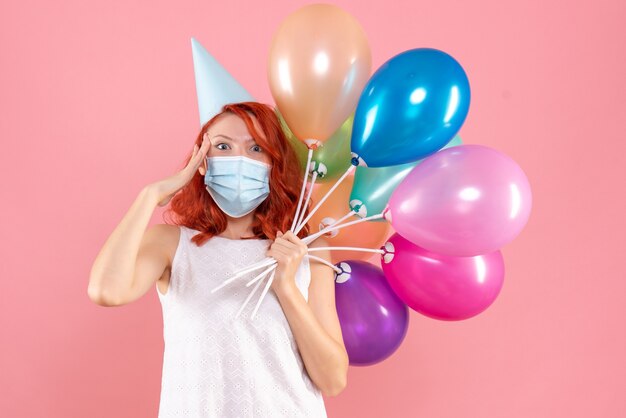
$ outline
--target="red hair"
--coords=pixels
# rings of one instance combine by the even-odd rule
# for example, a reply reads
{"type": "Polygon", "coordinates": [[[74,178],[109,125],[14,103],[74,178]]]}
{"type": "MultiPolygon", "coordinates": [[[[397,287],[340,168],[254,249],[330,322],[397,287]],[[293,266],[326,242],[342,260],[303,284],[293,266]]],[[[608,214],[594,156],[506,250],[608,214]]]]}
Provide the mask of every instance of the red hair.
{"type": "MultiPolygon", "coordinates": [[[[271,167],[269,179],[270,192],[267,198],[255,209],[252,227],[254,236],[241,239],[275,239],[277,230],[284,232],[291,228],[299,197],[304,174],[299,164],[296,153],[288,141],[273,108],[265,104],[253,102],[243,102],[224,105],[221,112],[205,123],[195,141],[195,145],[201,146],[204,134],[220,115],[226,112],[231,112],[242,119],[258,145],[269,155],[271,167]],[[251,115],[257,120],[263,135],[256,130],[251,115]]],[[[201,231],[191,239],[198,245],[202,245],[212,237],[224,231],[227,225],[227,217],[214,201],[206,189],[203,177],[197,170],[192,180],[171,199],[170,206],[165,212],[163,216],[173,214],[173,223],[201,231]]],[[[309,234],[309,226],[305,225],[297,235],[302,239],[309,234]]],[[[186,158],[183,166],[187,165],[191,157],[191,152],[186,158]]],[[[304,216],[306,217],[310,209],[306,206],[304,216]]]]}

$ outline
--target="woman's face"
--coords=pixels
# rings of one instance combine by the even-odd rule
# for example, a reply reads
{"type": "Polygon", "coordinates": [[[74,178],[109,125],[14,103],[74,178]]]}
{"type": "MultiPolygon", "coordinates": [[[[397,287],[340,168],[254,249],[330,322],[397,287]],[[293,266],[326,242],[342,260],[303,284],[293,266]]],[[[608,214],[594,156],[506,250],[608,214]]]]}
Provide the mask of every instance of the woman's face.
{"type": "MultiPolygon", "coordinates": [[[[225,113],[218,118],[208,130],[209,137],[211,145],[207,153],[207,157],[227,156],[244,156],[271,165],[270,156],[256,142],[248,130],[244,121],[236,115],[231,113],[225,113]]],[[[262,134],[262,130],[254,116],[250,115],[258,132],[262,134]]]]}

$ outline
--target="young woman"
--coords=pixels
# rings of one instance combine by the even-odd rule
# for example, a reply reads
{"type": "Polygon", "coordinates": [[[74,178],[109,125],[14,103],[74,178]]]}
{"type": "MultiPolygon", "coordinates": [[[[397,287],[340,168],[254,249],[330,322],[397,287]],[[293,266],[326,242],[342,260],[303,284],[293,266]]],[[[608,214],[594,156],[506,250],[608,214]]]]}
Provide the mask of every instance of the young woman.
{"type": "MultiPolygon", "coordinates": [[[[185,167],[176,174],[143,188],[127,213],[108,238],[93,264],[88,291],[90,299],[102,306],[118,306],[135,301],[155,286],[162,306],[165,345],[159,417],[326,417],[322,394],[335,397],[347,384],[348,359],[335,306],[334,271],[327,265],[306,257],[307,247],[301,240],[309,231],[307,226],[296,235],[290,231],[302,183],[302,172],[272,108],[263,104],[246,102],[228,105],[202,127],[185,167]],[[277,260],[274,279],[254,318],[249,318],[257,304],[255,297],[240,311],[253,286],[244,285],[263,270],[254,271],[212,292],[236,271],[269,256],[277,260]],[[171,202],[167,214],[174,216],[173,224],[158,224],[146,228],[155,208],[171,202]]],[[[329,251],[317,251],[315,255],[330,261],[329,251]]],[[[309,246],[328,246],[322,237],[309,246]]]]}

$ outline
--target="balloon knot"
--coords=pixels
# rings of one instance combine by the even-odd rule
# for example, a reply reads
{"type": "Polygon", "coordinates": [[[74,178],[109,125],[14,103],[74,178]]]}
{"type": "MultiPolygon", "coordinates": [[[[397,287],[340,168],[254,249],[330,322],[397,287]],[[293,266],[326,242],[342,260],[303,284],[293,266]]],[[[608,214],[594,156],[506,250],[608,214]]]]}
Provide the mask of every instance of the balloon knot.
{"type": "Polygon", "coordinates": [[[390,263],[393,259],[395,255],[395,248],[393,244],[389,241],[379,248],[383,250],[383,252],[381,255],[382,261],[386,264],[390,263]]]}
{"type": "Polygon", "coordinates": [[[312,138],[308,138],[303,141],[306,145],[308,149],[310,149],[314,151],[318,149],[319,147],[323,146],[323,143],[320,141],[316,139],[312,138]]]}
{"type": "Polygon", "coordinates": [[[386,206],[382,212],[382,218],[390,222],[392,221],[391,214],[389,206],[386,206]]]}
{"type": "Polygon", "coordinates": [[[351,164],[355,167],[362,166],[367,167],[367,165],[361,156],[354,152],[351,152],[351,164]]]}

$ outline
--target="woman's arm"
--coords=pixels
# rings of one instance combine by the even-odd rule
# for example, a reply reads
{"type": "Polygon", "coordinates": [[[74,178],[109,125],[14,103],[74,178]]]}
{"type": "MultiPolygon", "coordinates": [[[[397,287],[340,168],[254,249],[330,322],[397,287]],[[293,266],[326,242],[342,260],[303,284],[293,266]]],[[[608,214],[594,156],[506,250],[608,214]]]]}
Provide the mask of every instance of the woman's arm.
{"type": "Polygon", "coordinates": [[[198,169],[211,145],[205,132],[201,146],[195,145],[187,163],[183,169],[164,179],[148,185],[143,188],[121,221],[109,236],[96,258],[91,269],[87,293],[92,301],[102,306],[115,306],[133,301],[142,295],[160,278],[170,262],[168,254],[163,244],[163,237],[169,242],[178,242],[169,235],[174,231],[178,234],[178,228],[173,228],[169,225],[155,225],[146,231],[147,226],[157,205],[163,206],[198,173],[198,169]]]}
{"type": "MultiPolygon", "coordinates": [[[[311,283],[309,287],[308,304],[295,284],[295,274],[290,272],[290,277],[281,277],[280,284],[273,286],[290,326],[309,375],[325,396],[336,396],[347,386],[347,374],[349,363],[349,359],[343,340],[335,303],[334,271],[329,267],[321,263],[311,260],[311,283]]],[[[315,255],[330,261],[330,251],[317,251],[315,255]]],[[[321,237],[309,245],[313,246],[329,246],[326,241],[321,237]]],[[[297,245],[298,239],[290,231],[281,237],[292,241],[297,245]]]]}
{"type": "Polygon", "coordinates": [[[142,262],[143,270],[146,270],[145,265],[153,266],[150,270],[155,281],[160,277],[165,267],[167,259],[159,249],[154,234],[154,227],[146,237],[150,239],[144,239],[144,233],[159,200],[157,193],[152,187],[148,186],[142,189],[126,214],[110,235],[99,252],[92,265],[88,287],[89,298],[94,302],[103,306],[117,306],[123,304],[127,301],[132,290],[138,256],[143,242],[144,254],[150,254],[151,263],[142,262]]]}

